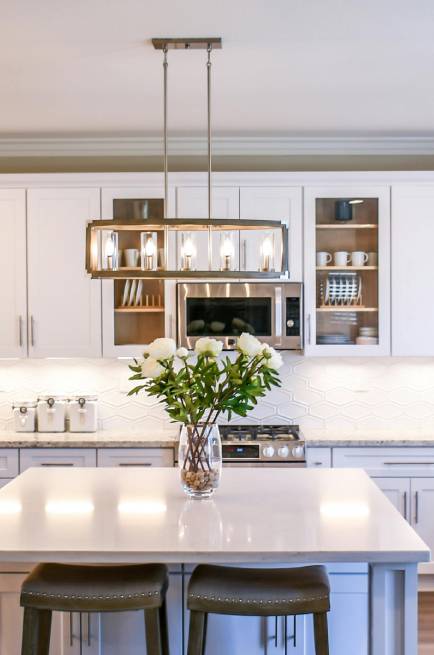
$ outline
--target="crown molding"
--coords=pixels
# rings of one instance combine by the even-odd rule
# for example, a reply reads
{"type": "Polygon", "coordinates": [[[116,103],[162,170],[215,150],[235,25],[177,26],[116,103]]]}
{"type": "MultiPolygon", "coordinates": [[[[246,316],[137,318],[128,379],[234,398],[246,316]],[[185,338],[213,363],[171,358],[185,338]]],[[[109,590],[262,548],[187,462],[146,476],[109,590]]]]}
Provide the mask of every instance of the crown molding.
{"type": "MultiPolygon", "coordinates": [[[[222,137],[213,137],[213,155],[218,156],[297,156],[320,155],[434,155],[434,136],[367,137],[222,137]]],[[[158,137],[0,137],[0,157],[76,157],[139,156],[146,157],[162,155],[162,138],[158,137]]],[[[181,156],[200,156],[206,154],[206,139],[199,137],[170,137],[169,142],[169,154],[181,156]]]]}

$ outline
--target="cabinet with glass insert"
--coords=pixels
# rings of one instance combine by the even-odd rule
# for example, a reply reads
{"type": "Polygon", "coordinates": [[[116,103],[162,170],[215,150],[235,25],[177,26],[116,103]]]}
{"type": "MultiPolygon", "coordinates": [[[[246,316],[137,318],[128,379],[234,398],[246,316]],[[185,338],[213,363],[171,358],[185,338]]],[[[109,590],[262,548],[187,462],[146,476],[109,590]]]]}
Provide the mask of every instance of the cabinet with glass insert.
{"type": "Polygon", "coordinates": [[[306,311],[305,340],[305,353],[312,355],[390,355],[390,212],[389,191],[387,187],[350,187],[309,188],[305,190],[305,304],[306,311]]]}

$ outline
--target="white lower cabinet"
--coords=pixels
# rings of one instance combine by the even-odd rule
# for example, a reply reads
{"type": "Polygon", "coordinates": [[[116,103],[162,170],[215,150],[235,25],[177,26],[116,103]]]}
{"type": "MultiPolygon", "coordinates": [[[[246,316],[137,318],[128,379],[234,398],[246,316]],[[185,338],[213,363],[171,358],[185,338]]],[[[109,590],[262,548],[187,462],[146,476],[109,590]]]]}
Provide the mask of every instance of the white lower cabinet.
{"type": "Polygon", "coordinates": [[[46,467],[69,467],[73,466],[84,467],[96,467],[96,450],[87,448],[78,449],[68,448],[37,448],[35,449],[22,449],[20,453],[20,473],[31,467],[39,466],[46,467]]]}
{"type": "Polygon", "coordinates": [[[153,466],[162,467],[173,467],[174,463],[174,452],[172,448],[106,448],[97,450],[97,462],[99,467],[149,467],[153,466]]]}
{"type": "Polygon", "coordinates": [[[373,480],[379,487],[405,519],[410,520],[410,501],[411,497],[410,486],[410,480],[406,478],[402,478],[374,477],[373,480]]]}

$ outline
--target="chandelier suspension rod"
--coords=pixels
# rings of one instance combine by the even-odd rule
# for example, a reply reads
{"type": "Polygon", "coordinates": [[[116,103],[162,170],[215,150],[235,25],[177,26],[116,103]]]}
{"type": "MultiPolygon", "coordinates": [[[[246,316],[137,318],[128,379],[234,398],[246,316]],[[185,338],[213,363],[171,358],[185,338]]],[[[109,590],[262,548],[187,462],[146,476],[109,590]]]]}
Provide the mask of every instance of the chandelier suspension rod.
{"type": "Polygon", "coordinates": [[[212,44],[209,42],[207,49],[208,56],[207,59],[207,117],[208,127],[207,131],[208,149],[208,218],[211,219],[212,213],[211,181],[212,171],[212,160],[211,137],[211,70],[212,66],[211,61],[212,44]]]}
{"type": "MultiPolygon", "coordinates": [[[[167,98],[168,94],[168,60],[167,58],[168,48],[166,44],[163,49],[164,56],[163,61],[163,65],[164,107],[163,114],[164,112],[164,164],[163,162],[164,170],[164,218],[168,218],[168,139],[167,135],[168,109],[168,102],[167,98]]],[[[167,271],[168,265],[168,256],[167,252],[168,236],[168,231],[165,227],[164,242],[165,240],[164,257],[164,266],[167,271]]]]}

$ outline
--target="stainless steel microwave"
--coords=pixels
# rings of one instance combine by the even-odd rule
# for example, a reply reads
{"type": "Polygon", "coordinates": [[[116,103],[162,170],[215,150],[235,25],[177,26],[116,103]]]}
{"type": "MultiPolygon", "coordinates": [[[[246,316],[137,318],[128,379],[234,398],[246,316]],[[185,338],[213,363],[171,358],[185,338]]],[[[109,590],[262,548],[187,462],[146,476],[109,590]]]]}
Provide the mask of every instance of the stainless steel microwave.
{"type": "Polygon", "coordinates": [[[303,300],[301,283],[283,282],[276,282],[192,283],[177,283],[177,335],[179,345],[193,349],[198,338],[205,336],[215,337],[223,341],[225,350],[233,350],[236,345],[236,338],[243,332],[248,332],[256,336],[262,341],[278,349],[301,350],[303,343],[303,300]]]}

